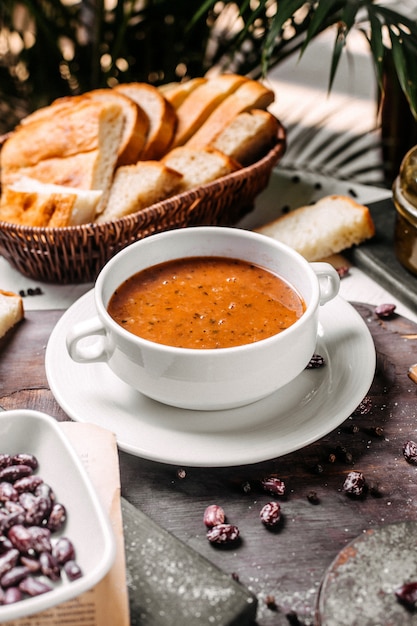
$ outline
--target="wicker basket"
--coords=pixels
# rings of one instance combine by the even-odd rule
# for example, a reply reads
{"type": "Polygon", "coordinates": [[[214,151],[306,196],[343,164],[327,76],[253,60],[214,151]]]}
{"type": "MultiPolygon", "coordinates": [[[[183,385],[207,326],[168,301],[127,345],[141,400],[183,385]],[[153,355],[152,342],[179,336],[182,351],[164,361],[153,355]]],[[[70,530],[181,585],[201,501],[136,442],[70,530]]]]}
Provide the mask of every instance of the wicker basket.
{"type": "Polygon", "coordinates": [[[196,225],[233,225],[253,208],[254,199],[267,185],[273,168],[284,153],[286,136],[284,128],[280,126],[276,143],[269,153],[254,164],[194,190],[182,193],[118,220],[98,224],[94,223],[62,228],[48,228],[21,226],[0,221],[0,254],[14,267],[24,275],[41,281],[57,283],[78,283],[94,281],[104,264],[116,253],[133,242],[157,232],[196,225]]]}

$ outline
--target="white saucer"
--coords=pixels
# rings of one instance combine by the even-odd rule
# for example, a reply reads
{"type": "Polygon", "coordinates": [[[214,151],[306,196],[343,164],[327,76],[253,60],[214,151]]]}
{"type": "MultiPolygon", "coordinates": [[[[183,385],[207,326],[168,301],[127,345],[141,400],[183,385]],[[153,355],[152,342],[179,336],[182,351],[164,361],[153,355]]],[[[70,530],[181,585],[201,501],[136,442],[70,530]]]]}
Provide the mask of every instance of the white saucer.
{"type": "Polygon", "coordinates": [[[294,381],[265,399],[244,407],[220,411],[192,411],[170,407],[149,399],[120,381],[105,363],[82,364],[72,361],[66,350],[65,339],[68,328],[77,322],[95,316],[94,292],[90,291],[72,305],[61,317],[51,334],[46,351],[46,373],[51,390],[62,409],[75,421],[95,423],[114,432],[120,449],[137,456],[169,464],[204,467],[227,466],[255,463],[284,455],[318,440],[342,423],[355,409],[367,393],[373,380],[376,360],[373,340],[365,323],[353,307],[339,296],[321,308],[319,333],[316,351],[326,359],[326,367],[306,370],[294,381]]]}

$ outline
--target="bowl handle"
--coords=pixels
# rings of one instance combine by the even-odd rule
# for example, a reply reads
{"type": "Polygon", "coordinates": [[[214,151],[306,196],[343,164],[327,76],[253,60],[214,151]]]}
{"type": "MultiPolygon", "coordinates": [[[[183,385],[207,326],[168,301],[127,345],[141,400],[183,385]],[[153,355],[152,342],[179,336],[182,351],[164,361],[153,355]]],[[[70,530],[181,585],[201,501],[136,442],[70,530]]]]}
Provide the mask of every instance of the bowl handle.
{"type": "Polygon", "coordinates": [[[333,266],[326,262],[312,262],[310,264],[318,279],[320,292],[320,305],[322,305],[333,299],[338,294],[340,286],[340,278],[337,272],[333,266]]]}
{"type": "Polygon", "coordinates": [[[107,362],[110,351],[110,347],[107,338],[106,330],[103,326],[98,317],[80,322],[68,331],[66,339],[66,344],[69,355],[75,361],[81,363],[107,362]],[[93,342],[83,341],[89,338],[95,338],[97,339],[93,342]]]}

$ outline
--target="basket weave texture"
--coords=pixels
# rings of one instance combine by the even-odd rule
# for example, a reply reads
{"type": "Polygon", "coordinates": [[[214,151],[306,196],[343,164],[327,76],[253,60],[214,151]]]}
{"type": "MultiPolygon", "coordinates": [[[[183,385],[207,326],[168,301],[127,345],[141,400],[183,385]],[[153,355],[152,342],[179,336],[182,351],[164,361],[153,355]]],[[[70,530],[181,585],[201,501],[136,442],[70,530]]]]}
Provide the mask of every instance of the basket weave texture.
{"type": "Polygon", "coordinates": [[[49,228],[22,226],[0,221],[0,253],[10,264],[24,275],[40,281],[65,284],[90,282],[95,280],[105,263],[120,250],[135,241],[155,233],[177,228],[201,225],[234,225],[253,208],[255,198],[268,184],[272,170],[284,153],[286,145],[286,130],[280,126],[276,142],[268,154],[252,165],[244,168],[206,185],[177,195],[122,218],[104,223],[93,223],[61,228],[49,228]]]}

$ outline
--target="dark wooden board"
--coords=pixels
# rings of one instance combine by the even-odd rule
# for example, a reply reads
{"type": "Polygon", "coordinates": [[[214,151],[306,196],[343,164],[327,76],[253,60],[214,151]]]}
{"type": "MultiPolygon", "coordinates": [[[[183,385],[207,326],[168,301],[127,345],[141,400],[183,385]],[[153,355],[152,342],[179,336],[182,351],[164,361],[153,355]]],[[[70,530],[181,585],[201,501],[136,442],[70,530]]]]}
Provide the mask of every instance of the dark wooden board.
{"type": "MultiPolygon", "coordinates": [[[[417,438],[417,387],[407,376],[409,366],[417,361],[417,325],[399,315],[387,320],[378,320],[369,306],[357,303],[357,308],[371,331],[377,351],[377,370],[369,395],[372,406],[369,413],[350,417],[341,426],[319,441],[284,457],[252,465],[227,468],[179,468],[142,459],[120,452],[122,496],[160,527],[229,576],[239,579],[243,588],[255,594],[258,600],[257,625],[262,626],[288,626],[291,612],[296,612],[301,623],[312,624],[319,587],[327,570],[338,554],[348,543],[370,528],[379,528],[391,523],[417,520],[417,492],[416,469],[404,460],[401,447],[406,439],[417,438]],[[222,505],[230,522],[239,525],[241,541],[230,549],[216,549],[207,541],[203,518],[204,508],[212,502],[222,505]],[[268,531],[260,522],[259,511],[267,501],[277,499],[260,488],[259,479],[273,472],[286,483],[287,493],[280,499],[282,510],[282,523],[275,532],[268,531]],[[368,482],[379,486],[379,494],[372,488],[362,500],[351,500],[342,491],[343,479],[352,468],[362,471],[368,482]],[[310,491],[316,492],[319,502],[313,505],[307,498],[310,491]],[[348,454],[337,454],[343,447],[348,454]],[[377,433],[376,428],[383,429],[382,435],[377,433]]],[[[27,312],[27,320],[0,344],[0,404],[5,408],[33,408],[46,411],[60,420],[67,419],[49,391],[44,370],[44,354],[49,334],[62,313],[58,311],[27,312]]]]}
{"type": "Polygon", "coordinates": [[[373,238],[346,252],[346,256],[356,265],[362,269],[406,305],[417,310],[417,277],[403,267],[397,259],[394,248],[395,208],[392,199],[388,198],[368,205],[375,225],[376,232],[373,238]]]}

